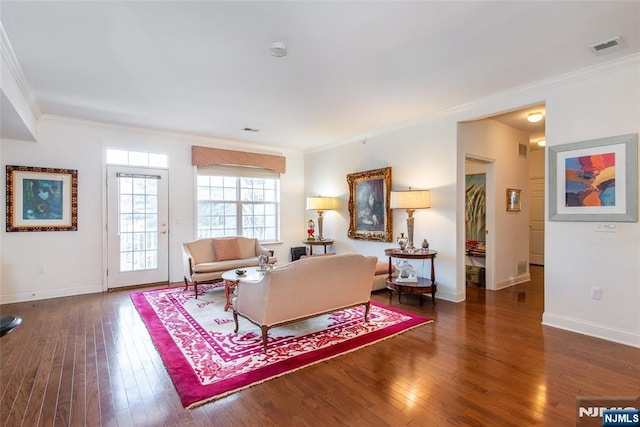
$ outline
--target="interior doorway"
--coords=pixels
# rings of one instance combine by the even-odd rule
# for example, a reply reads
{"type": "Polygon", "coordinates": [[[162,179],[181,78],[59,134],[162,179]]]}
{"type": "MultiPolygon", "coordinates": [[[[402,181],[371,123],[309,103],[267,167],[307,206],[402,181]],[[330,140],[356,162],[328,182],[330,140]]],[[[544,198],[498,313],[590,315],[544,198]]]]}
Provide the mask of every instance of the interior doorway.
{"type": "MultiPolygon", "coordinates": [[[[484,268],[484,281],[486,290],[499,290],[530,280],[531,259],[537,264],[544,262],[544,198],[545,148],[537,143],[545,138],[544,122],[545,106],[541,103],[507,112],[458,123],[458,147],[461,155],[459,183],[465,182],[466,174],[477,173],[468,165],[480,162],[486,163],[486,236],[483,244],[480,237],[468,238],[466,234],[466,216],[459,210],[460,252],[463,256],[459,265],[465,279],[468,266],[484,268]],[[509,204],[508,194],[520,195],[516,207],[509,204]],[[534,123],[527,120],[533,112],[541,113],[542,119],[534,123]],[[481,251],[469,251],[474,246],[484,245],[484,265],[481,251]],[[530,218],[532,203],[536,203],[537,210],[531,223],[530,218]],[[529,173],[534,164],[539,168],[535,175],[529,173]],[[530,179],[534,177],[538,179],[533,186],[530,179]],[[530,243],[532,234],[539,238],[530,243]],[[543,190],[535,192],[532,201],[532,190],[539,189],[543,190]]],[[[464,203],[466,211],[465,191],[460,191],[460,201],[464,203]]],[[[458,290],[467,289],[466,281],[458,285],[458,290]]]]}
{"type": "Polygon", "coordinates": [[[465,160],[465,278],[466,286],[474,286],[489,289],[495,289],[495,277],[493,267],[494,243],[493,239],[494,207],[495,194],[494,187],[494,164],[491,160],[466,155],[465,160]]]}

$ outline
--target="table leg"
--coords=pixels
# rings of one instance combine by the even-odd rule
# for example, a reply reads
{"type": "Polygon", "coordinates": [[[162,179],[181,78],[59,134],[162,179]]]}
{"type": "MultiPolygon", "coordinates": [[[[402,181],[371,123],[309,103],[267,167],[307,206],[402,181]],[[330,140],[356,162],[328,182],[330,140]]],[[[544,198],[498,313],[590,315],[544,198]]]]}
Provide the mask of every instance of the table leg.
{"type": "Polygon", "coordinates": [[[434,262],[434,258],[431,258],[431,281],[433,286],[435,283],[435,273],[434,262]]]}
{"type": "Polygon", "coordinates": [[[224,282],[225,288],[226,304],[224,310],[225,311],[227,311],[232,305],[232,292],[234,288],[238,286],[238,281],[229,280],[225,280],[225,284],[224,282]]]}
{"type": "Polygon", "coordinates": [[[435,269],[434,267],[435,257],[431,258],[431,285],[432,293],[431,291],[432,300],[432,304],[435,306],[436,281],[435,276],[435,269]]]}

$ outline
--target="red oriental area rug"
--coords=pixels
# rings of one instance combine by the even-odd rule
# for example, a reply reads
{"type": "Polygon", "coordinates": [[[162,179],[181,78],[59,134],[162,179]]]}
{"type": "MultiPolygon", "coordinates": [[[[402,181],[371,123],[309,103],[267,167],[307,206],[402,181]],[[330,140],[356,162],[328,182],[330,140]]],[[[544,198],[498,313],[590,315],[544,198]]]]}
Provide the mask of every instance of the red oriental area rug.
{"type": "Polygon", "coordinates": [[[166,288],[132,293],[131,298],[146,325],[185,408],[192,408],[261,382],[367,346],[433,320],[372,302],[368,323],[364,322],[364,307],[355,307],[269,330],[269,345],[267,354],[263,354],[260,329],[243,318],[239,320],[239,333],[234,333],[233,312],[223,310],[226,301],[223,288],[213,285],[201,286],[204,293],[195,300],[193,290],[186,291],[181,287],[166,288]]]}

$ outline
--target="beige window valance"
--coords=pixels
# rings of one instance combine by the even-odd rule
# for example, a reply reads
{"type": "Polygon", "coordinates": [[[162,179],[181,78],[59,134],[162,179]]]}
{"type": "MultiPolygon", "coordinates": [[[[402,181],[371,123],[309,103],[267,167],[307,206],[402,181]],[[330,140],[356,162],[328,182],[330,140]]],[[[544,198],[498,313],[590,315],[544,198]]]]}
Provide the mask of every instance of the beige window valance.
{"type": "Polygon", "coordinates": [[[255,153],[196,146],[192,146],[192,165],[199,166],[222,165],[236,165],[258,167],[271,170],[278,173],[285,173],[286,169],[286,158],[282,156],[255,153]]]}

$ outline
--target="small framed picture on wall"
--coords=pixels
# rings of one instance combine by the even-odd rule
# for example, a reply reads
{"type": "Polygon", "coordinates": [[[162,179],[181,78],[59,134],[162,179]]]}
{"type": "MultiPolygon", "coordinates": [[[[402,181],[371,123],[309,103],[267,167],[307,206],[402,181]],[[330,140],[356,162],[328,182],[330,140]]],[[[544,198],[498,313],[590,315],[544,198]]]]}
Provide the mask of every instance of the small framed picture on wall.
{"type": "Polygon", "coordinates": [[[513,211],[517,212],[521,211],[521,190],[517,189],[506,189],[506,211],[513,211]]]}

